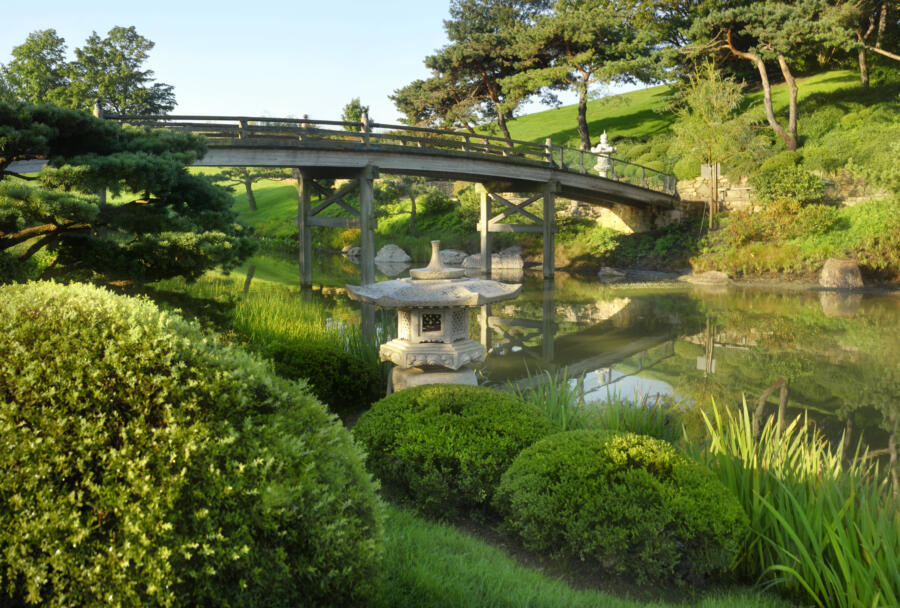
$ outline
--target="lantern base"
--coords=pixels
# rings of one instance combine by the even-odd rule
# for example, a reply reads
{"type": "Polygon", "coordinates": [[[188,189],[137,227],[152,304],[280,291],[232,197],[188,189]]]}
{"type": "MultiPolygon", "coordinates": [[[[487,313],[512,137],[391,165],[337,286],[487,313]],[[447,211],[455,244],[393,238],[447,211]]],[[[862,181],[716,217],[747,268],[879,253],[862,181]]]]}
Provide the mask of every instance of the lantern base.
{"type": "Polygon", "coordinates": [[[382,361],[389,361],[402,368],[438,366],[455,370],[469,363],[483,361],[485,356],[485,349],[481,344],[470,339],[461,340],[450,344],[440,343],[413,343],[399,339],[395,339],[380,346],[380,357],[382,361]]]}
{"type": "Polygon", "coordinates": [[[422,385],[433,384],[456,384],[477,386],[477,381],[475,373],[471,368],[466,367],[456,370],[451,370],[444,368],[406,368],[394,367],[389,378],[387,394],[422,385]]]}

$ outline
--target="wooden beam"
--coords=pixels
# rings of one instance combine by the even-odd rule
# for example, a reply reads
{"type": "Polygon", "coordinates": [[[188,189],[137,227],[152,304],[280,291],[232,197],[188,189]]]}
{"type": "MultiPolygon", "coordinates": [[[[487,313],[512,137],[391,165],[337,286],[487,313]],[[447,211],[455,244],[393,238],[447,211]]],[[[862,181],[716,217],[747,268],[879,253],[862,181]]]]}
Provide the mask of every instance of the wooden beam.
{"type": "Polygon", "coordinates": [[[337,191],[331,194],[313,208],[310,215],[315,216],[331,205],[336,203],[345,209],[355,214],[359,212],[356,209],[348,205],[343,201],[343,197],[347,195],[359,185],[359,179],[356,178],[345,184],[337,191]]]}
{"type": "MultiPolygon", "coordinates": [[[[489,224],[488,233],[544,233],[544,227],[540,225],[508,224],[489,224]]],[[[482,225],[480,222],[477,226],[478,230],[483,232],[482,229],[482,225]]]]}
{"type": "Polygon", "coordinates": [[[312,283],[312,242],[310,216],[311,179],[302,170],[294,168],[292,172],[294,177],[297,181],[298,195],[298,208],[296,221],[298,228],[299,245],[298,252],[301,287],[309,287],[312,283]]]}
{"type": "Polygon", "coordinates": [[[360,228],[361,226],[359,217],[353,217],[349,218],[345,217],[311,217],[309,220],[309,226],[326,227],[349,228],[360,228]]]}
{"type": "Polygon", "coordinates": [[[544,185],[542,194],[543,198],[543,249],[542,260],[543,278],[550,279],[554,276],[555,262],[555,240],[554,236],[556,231],[555,218],[555,195],[559,188],[559,183],[555,181],[551,181],[544,185]]]}
{"type": "Polygon", "coordinates": [[[360,208],[359,212],[361,257],[361,285],[368,285],[375,282],[374,271],[374,225],[375,221],[374,212],[374,197],[373,180],[377,172],[373,166],[367,166],[361,170],[358,180],[360,193],[360,208]]]}
{"type": "Polygon", "coordinates": [[[545,193],[541,192],[531,197],[519,204],[514,204],[503,197],[492,193],[491,198],[509,207],[498,215],[491,218],[490,223],[495,224],[508,217],[517,213],[525,216],[537,223],[541,223],[541,219],[523,208],[535,202],[543,197],[545,193]]]}
{"type": "Polygon", "coordinates": [[[480,233],[481,257],[481,271],[489,277],[492,269],[492,241],[490,225],[489,221],[491,209],[490,203],[491,199],[490,194],[487,190],[482,188],[480,194],[480,221],[478,225],[478,229],[480,233]]]}

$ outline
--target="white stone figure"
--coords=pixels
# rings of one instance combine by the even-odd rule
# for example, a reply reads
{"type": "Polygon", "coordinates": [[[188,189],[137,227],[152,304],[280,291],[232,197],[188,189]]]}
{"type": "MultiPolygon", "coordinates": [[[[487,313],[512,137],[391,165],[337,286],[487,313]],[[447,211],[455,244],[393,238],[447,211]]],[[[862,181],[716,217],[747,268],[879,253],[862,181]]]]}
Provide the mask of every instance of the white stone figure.
{"type": "Polygon", "coordinates": [[[600,142],[591,149],[591,152],[599,155],[594,168],[600,176],[609,178],[612,174],[613,163],[610,157],[611,154],[616,152],[617,148],[609,144],[606,130],[601,134],[600,142]]]}

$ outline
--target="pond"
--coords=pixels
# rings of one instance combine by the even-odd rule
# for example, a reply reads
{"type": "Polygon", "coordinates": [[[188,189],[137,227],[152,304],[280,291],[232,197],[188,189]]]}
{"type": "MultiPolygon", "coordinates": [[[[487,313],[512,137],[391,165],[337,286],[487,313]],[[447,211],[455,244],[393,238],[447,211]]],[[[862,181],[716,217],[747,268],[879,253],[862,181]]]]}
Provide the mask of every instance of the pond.
{"type": "MultiPolygon", "coordinates": [[[[767,290],[757,288],[692,286],[680,283],[609,285],[560,274],[552,281],[520,275],[506,278],[524,283],[520,298],[470,312],[472,337],[488,347],[486,362],[477,369],[480,384],[502,387],[522,385],[545,371],[583,390],[586,402],[600,402],[610,394],[655,399],[663,395],[687,406],[716,404],[739,405],[744,398],[753,410],[764,391],[782,377],[788,384],[788,417],[806,411],[832,439],[846,430],[851,430],[854,442],[861,435],[873,449],[884,449],[890,431],[900,427],[900,297],[896,294],[845,294],[821,291],[767,290]]],[[[335,286],[359,282],[356,268],[340,256],[321,256],[313,281],[335,286]]],[[[395,332],[396,318],[392,311],[376,311],[377,324],[389,333],[395,332]]],[[[780,392],[776,389],[768,399],[767,411],[776,409],[780,392]]],[[[380,273],[377,280],[390,278],[380,273]]]]}

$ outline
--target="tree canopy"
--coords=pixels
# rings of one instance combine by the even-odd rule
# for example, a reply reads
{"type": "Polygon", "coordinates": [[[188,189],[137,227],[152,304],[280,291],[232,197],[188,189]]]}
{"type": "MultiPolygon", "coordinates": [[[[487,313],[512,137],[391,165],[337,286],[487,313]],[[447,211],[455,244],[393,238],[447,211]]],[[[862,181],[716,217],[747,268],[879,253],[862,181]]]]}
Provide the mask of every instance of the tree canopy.
{"type": "Polygon", "coordinates": [[[256,244],[248,229],[237,223],[229,193],[205,177],[189,173],[185,167],[206,153],[203,141],[192,135],[114,124],[81,112],[44,105],[0,103],[0,259],[0,268],[13,268],[13,275],[30,263],[41,275],[96,279],[108,281],[148,282],[176,276],[194,279],[212,267],[232,268],[251,254],[256,244]],[[18,176],[8,169],[13,160],[45,159],[50,162],[35,176],[18,176]]]}
{"type": "Polygon", "coordinates": [[[74,50],[75,60],[66,61],[66,41],[52,29],[31,32],[24,43],[13,48],[11,61],[0,70],[13,99],[30,103],[51,103],[64,107],[88,110],[92,109],[96,98],[100,100],[103,111],[118,114],[166,114],[175,107],[175,97],[172,85],[154,81],[154,71],[143,68],[155,43],[136,32],[135,26],[125,27],[112,27],[104,39],[94,31],[83,46],[74,50]]]}

